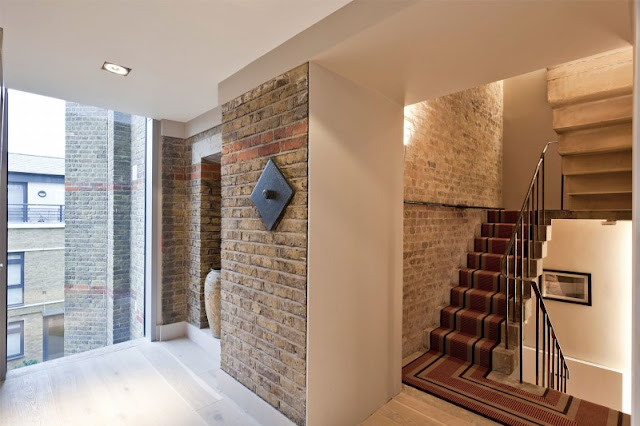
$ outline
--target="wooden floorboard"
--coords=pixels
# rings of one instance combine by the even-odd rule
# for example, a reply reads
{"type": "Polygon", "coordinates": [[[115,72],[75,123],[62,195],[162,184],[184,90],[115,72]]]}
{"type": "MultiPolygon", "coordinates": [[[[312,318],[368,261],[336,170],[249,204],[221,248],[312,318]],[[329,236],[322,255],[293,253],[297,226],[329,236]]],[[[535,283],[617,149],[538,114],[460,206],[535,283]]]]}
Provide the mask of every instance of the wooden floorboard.
{"type": "Polygon", "coordinates": [[[496,425],[497,423],[426,393],[404,385],[403,391],[373,414],[361,424],[367,426],[384,425],[392,425],[429,426],[436,425],[459,426],[481,425],[483,426],[496,425]]]}
{"type": "Polygon", "coordinates": [[[156,344],[144,341],[71,357],[63,361],[42,364],[13,371],[6,381],[0,383],[0,425],[22,426],[41,425],[83,426],[88,425],[161,425],[174,426],[235,425],[250,426],[259,424],[219,391],[215,375],[220,366],[210,364],[211,357],[185,338],[156,344]]]}

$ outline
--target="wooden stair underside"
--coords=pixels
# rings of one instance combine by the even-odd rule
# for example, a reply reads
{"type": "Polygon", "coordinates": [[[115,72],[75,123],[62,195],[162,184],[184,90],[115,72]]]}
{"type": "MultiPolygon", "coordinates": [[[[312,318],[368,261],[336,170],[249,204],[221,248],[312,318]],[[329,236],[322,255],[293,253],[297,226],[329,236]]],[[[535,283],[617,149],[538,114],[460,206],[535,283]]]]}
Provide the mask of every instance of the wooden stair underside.
{"type": "Polygon", "coordinates": [[[553,125],[558,135],[558,151],[562,158],[562,170],[564,182],[565,208],[571,210],[631,210],[631,200],[633,81],[633,60],[631,48],[622,48],[553,67],[548,70],[548,100],[553,109],[553,125]]]}

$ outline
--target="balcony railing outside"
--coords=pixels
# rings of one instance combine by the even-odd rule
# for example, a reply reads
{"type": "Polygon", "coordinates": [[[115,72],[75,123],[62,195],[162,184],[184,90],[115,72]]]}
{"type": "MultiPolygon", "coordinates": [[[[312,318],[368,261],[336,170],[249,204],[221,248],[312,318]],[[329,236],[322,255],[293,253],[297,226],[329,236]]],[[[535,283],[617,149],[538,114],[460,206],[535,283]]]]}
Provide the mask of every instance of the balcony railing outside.
{"type": "Polygon", "coordinates": [[[64,223],[64,218],[65,206],[63,205],[21,204],[8,204],[8,212],[7,219],[9,223],[64,223]]]}

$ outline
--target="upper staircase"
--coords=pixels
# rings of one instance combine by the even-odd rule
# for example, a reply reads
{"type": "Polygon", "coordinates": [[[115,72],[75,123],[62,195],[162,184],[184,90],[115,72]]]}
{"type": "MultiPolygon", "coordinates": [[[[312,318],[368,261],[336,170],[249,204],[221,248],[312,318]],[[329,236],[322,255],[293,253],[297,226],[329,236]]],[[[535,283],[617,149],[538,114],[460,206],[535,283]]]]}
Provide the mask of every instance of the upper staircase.
{"type": "Polygon", "coordinates": [[[631,210],[632,161],[633,65],[633,50],[631,46],[548,68],[548,100],[553,110],[553,126],[558,135],[558,151],[562,158],[562,170],[564,182],[564,208],[570,210],[631,210]]]}

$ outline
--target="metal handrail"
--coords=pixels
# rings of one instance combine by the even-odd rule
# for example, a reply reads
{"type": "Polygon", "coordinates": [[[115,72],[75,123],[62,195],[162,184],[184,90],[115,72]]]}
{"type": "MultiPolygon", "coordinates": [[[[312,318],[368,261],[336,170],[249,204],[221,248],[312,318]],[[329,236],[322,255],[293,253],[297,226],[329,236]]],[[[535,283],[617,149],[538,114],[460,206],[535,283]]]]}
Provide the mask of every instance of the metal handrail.
{"type": "Polygon", "coordinates": [[[545,201],[545,155],[550,145],[558,141],[550,141],[545,146],[537,163],[521,209],[514,224],[514,230],[506,248],[505,253],[501,261],[501,275],[505,279],[506,293],[505,349],[509,349],[509,325],[510,321],[509,308],[511,282],[513,282],[514,318],[518,314],[519,331],[520,381],[523,382],[523,310],[522,303],[524,291],[524,282],[528,281],[538,300],[536,312],[536,384],[539,384],[539,335],[540,313],[542,312],[543,321],[542,376],[542,385],[566,392],[566,381],[569,376],[569,371],[566,361],[536,282],[531,279],[531,259],[535,257],[536,244],[539,237],[539,226],[546,224],[545,201]],[[509,275],[511,259],[513,260],[513,274],[509,275]],[[525,265],[525,254],[528,260],[525,265]],[[527,248],[525,253],[525,243],[527,248]]]}
{"type": "Polygon", "coordinates": [[[58,222],[60,223],[64,222],[65,205],[55,204],[39,204],[22,203],[18,204],[7,204],[8,222],[37,223],[35,222],[44,223],[58,222]]]}

